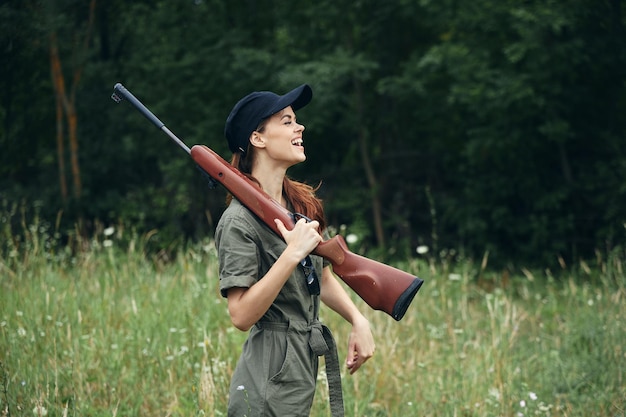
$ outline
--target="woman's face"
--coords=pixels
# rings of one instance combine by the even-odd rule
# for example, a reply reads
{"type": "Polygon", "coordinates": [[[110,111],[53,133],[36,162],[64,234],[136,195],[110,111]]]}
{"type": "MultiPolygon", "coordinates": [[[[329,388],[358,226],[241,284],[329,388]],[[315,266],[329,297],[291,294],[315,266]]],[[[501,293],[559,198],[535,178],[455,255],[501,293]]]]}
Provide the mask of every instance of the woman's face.
{"type": "Polygon", "coordinates": [[[306,159],[303,143],[303,132],[305,128],[303,125],[297,123],[295,114],[291,107],[288,107],[268,118],[261,132],[257,132],[262,140],[262,146],[265,150],[268,156],[275,161],[282,162],[289,166],[302,162],[306,159]]]}

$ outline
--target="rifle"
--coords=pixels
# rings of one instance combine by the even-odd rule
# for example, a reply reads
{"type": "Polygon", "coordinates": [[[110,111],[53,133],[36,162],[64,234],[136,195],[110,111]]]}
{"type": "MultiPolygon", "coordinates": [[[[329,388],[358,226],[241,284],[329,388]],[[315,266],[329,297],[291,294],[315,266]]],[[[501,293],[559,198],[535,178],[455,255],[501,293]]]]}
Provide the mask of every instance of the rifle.
{"type": "MultiPolygon", "coordinates": [[[[326,259],[332,264],[333,271],[373,309],[383,311],[398,321],[402,319],[411,302],[423,283],[422,279],[392,267],[351,252],[342,236],[338,235],[318,244],[313,253],[326,259]]],[[[125,98],[139,111],[191,156],[203,174],[208,176],[209,185],[211,189],[219,182],[235,197],[278,235],[282,237],[273,219],[280,219],[289,230],[294,227],[294,215],[267,194],[256,184],[212,150],[204,145],[196,145],[190,148],[167,128],[164,124],[129,91],[122,84],[116,83],[111,99],[119,103],[125,98]]]]}

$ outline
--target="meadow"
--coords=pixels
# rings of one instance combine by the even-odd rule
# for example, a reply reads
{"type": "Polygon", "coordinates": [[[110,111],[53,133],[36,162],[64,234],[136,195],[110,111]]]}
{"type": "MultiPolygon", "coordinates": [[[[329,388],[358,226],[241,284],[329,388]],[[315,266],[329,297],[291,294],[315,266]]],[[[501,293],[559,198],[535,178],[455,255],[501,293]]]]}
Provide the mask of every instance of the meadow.
{"type": "MultiPolygon", "coordinates": [[[[230,325],[225,301],[218,294],[217,260],[213,242],[209,240],[182,248],[172,258],[146,250],[155,232],[140,236],[122,227],[102,228],[90,239],[75,238],[70,244],[60,244],[48,227],[24,225],[24,238],[16,238],[5,223],[0,264],[0,416],[224,416],[230,377],[246,335],[230,325]]],[[[608,253],[598,252],[595,260],[550,270],[490,271],[488,257],[477,261],[424,253],[395,266],[426,279],[404,318],[399,323],[380,311],[373,311],[353,293],[354,299],[371,322],[378,347],[375,356],[353,376],[342,370],[346,416],[512,416],[626,416],[626,282],[624,270],[626,254],[622,248],[608,253]]],[[[340,361],[345,361],[349,326],[326,307],[320,317],[332,330],[338,342],[340,361]]],[[[325,379],[322,362],[312,416],[329,416],[325,379]]]]}

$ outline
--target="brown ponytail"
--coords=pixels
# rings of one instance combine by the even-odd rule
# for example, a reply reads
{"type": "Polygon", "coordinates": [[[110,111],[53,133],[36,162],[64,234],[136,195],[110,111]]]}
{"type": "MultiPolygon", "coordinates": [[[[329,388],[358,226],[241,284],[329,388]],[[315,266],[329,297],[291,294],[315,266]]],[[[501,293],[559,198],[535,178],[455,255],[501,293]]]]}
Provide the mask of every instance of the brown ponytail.
{"type": "Polygon", "coordinates": [[[326,226],[325,218],[323,208],[322,200],[316,197],[315,193],[319,186],[314,188],[307,184],[293,180],[287,177],[285,177],[283,181],[283,192],[286,198],[293,206],[296,213],[302,214],[313,220],[317,220],[320,224],[319,230],[321,231],[325,230],[326,226]]]}
{"type": "MultiPolygon", "coordinates": [[[[319,187],[313,187],[307,184],[293,180],[286,176],[283,181],[283,193],[287,201],[291,203],[295,212],[303,215],[313,220],[317,220],[320,225],[319,230],[322,231],[326,229],[326,224],[323,207],[322,200],[316,197],[315,193],[319,187]]],[[[230,164],[236,168],[252,181],[260,186],[260,183],[251,174],[251,170],[254,152],[249,148],[245,154],[238,152],[234,154],[230,164]]],[[[233,197],[229,192],[225,202],[229,205],[233,197]]]]}

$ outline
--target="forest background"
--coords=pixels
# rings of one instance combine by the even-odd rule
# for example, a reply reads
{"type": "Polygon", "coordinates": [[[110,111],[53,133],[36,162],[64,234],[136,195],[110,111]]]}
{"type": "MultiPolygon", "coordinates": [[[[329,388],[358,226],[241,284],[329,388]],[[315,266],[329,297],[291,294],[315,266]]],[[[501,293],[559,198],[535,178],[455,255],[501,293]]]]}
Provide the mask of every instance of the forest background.
{"type": "Polygon", "coordinates": [[[292,169],[290,176],[320,186],[330,226],[359,238],[353,249],[386,259],[405,259],[414,255],[417,247],[428,247],[435,256],[483,258],[488,254],[490,264],[503,266],[564,264],[618,248],[625,242],[626,208],[626,41],[622,0],[523,1],[491,0],[301,1],[297,2],[204,0],[166,1],[9,0],[0,3],[0,198],[5,225],[13,226],[12,238],[19,241],[20,223],[30,224],[32,219],[54,231],[53,238],[72,244],[99,227],[125,226],[150,236],[150,249],[167,255],[183,243],[209,237],[224,206],[224,190],[210,191],[187,156],[127,103],[115,105],[110,98],[114,84],[121,81],[187,144],[206,144],[229,160],[222,125],[236,100],[254,89],[283,93],[304,82],[313,86],[314,100],[297,114],[306,127],[307,162],[292,169]]]}

